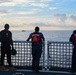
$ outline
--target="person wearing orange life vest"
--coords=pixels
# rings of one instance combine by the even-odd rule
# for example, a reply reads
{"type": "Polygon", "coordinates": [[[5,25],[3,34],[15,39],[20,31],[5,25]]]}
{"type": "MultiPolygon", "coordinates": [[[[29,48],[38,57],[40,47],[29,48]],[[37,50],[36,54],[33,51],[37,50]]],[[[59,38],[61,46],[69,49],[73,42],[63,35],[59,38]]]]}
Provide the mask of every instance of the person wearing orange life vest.
{"type": "Polygon", "coordinates": [[[76,30],[74,30],[69,40],[72,44],[73,46],[72,59],[71,71],[73,74],[76,70],[76,30]]]}
{"type": "Polygon", "coordinates": [[[37,27],[39,26],[35,27],[35,32],[31,33],[28,38],[27,40],[28,42],[31,38],[32,44],[32,58],[33,56],[32,63],[32,70],[36,72],[39,72],[39,63],[42,51],[42,45],[44,40],[45,42],[45,39],[42,33],[40,32],[39,31],[39,27],[37,27]]]}

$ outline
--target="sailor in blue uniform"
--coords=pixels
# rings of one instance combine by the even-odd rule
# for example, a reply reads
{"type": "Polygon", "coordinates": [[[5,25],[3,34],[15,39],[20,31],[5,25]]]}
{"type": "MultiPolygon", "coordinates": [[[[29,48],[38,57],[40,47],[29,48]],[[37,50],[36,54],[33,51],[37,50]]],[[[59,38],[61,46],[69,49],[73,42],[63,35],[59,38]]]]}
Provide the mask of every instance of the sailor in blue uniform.
{"type": "Polygon", "coordinates": [[[71,43],[72,41],[73,49],[72,56],[72,60],[71,71],[72,73],[76,72],[76,30],[74,30],[69,40],[71,43]]]}
{"type": "Polygon", "coordinates": [[[42,33],[40,32],[39,31],[39,27],[37,27],[39,26],[35,27],[35,32],[31,33],[28,38],[27,40],[28,42],[31,38],[32,44],[32,59],[33,57],[32,62],[32,70],[36,72],[39,72],[39,63],[42,52],[42,45],[45,40],[45,39],[42,33]]]}

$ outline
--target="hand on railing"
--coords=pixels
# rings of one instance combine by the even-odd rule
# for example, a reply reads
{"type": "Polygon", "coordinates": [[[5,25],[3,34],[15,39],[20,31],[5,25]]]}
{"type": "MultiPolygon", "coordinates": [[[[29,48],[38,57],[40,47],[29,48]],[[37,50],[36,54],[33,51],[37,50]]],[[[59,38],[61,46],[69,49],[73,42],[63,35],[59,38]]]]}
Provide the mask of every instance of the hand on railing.
{"type": "Polygon", "coordinates": [[[43,41],[42,44],[42,46],[45,46],[45,41],[43,41]]]}

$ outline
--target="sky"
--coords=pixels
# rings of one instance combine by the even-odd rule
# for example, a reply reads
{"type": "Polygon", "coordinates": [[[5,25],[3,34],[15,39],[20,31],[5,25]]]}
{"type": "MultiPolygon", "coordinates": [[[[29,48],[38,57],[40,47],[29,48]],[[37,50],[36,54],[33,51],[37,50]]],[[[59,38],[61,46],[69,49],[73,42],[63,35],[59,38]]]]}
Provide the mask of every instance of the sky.
{"type": "Polygon", "coordinates": [[[32,30],[37,26],[39,26],[41,30],[72,30],[76,29],[76,0],[0,0],[0,30],[3,29],[5,24],[8,23],[10,26],[10,30],[32,30]]]}

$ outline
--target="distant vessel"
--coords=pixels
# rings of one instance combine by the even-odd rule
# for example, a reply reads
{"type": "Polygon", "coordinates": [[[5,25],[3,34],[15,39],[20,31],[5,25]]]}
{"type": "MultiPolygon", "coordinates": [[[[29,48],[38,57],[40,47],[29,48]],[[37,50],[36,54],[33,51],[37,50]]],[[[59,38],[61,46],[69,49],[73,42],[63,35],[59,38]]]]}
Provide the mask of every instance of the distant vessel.
{"type": "Polygon", "coordinates": [[[27,30],[22,30],[22,32],[25,32],[27,30]]]}

